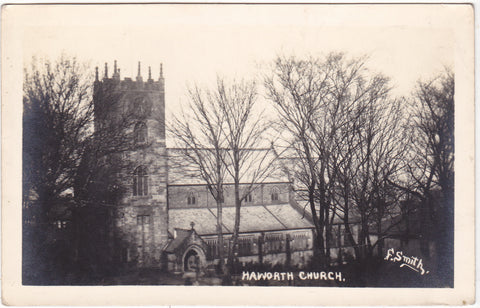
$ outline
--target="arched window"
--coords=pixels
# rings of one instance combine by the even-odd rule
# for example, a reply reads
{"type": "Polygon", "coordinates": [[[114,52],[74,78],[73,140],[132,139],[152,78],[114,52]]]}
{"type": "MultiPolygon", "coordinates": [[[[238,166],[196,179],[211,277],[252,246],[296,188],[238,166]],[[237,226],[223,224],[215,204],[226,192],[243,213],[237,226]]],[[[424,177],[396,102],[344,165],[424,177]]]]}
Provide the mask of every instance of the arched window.
{"type": "Polygon", "coordinates": [[[192,205],[196,204],[196,196],[194,192],[189,192],[187,199],[187,203],[188,205],[192,205]]]}
{"type": "Polygon", "coordinates": [[[278,201],[279,199],[279,189],[277,187],[273,187],[271,191],[271,201],[278,201]]]}
{"type": "Polygon", "coordinates": [[[135,196],[139,196],[148,195],[148,181],[146,167],[142,166],[140,166],[135,169],[134,173],[133,186],[133,195],[135,196]]]}
{"type": "Polygon", "coordinates": [[[147,126],[146,124],[142,122],[138,122],[135,126],[134,131],[134,138],[135,144],[142,144],[147,142],[147,126]]]}

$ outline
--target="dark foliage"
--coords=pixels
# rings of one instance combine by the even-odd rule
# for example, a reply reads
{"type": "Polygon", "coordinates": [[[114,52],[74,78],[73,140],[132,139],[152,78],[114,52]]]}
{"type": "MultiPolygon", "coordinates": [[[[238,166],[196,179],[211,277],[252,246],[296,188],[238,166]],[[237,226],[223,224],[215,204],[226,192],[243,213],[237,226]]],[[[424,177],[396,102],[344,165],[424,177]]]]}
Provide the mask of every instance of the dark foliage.
{"type": "Polygon", "coordinates": [[[101,277],[110,271],[116,264],[112,259],[112,243],[118,242],[112,232],[112,219],[115,213],[112,207],[122,196],[125,189],[120,175],[128,165],[122,158],[122,153],[134,147],[130,131],[134,121],[130,113],[122,108],[121,92],[115,90],[116,84],[109,84],[101,88],[94,86],[92,75],[73,58],[63,56],[55,62],[33,60],[32,67],[25,70],[23,106],[23,264],[23,284],[82,284],[99,283],[101,277]],[[107,114],[116,114],[115,121],[106,121],[107,114]]]}

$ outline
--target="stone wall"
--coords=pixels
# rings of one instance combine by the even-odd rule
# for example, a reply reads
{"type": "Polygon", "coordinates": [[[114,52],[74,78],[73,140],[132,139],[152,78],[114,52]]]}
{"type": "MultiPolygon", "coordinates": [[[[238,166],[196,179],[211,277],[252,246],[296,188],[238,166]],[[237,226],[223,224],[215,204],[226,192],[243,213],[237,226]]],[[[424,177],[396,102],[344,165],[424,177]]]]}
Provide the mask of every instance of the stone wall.
{"type": "MultiPolygon", "coordinates": [[[[206,185],[168,185],[168,200],[169,208],[200,208],[207,207],[216,208],[216,201],[208,190],[206,185]],[[195,203],[188,204],[188,196],[195,196],[195,203]]],[[[259,184],[255,185],[251,194],[251,202],[247,198],[241,205],[261,205],[289,203],[290,183],[267,183],[265,184],[259,184]],[[278,192],[278,200],[272,200],[272,192],[278,192]]],[[[224,206],[234,206],[234,188],[233,184],[225,184],[224,189],[224,195],[225,201],[224,206]]]]}
{"type": "MultiPolygon", "coordinates": [[[[304,266],[312,256],[313,252],[312,250],[313,244],[312,238],[313,234],[311,229],[299,229],[295,230],[288,230],[269,232],[254,232],[240,235],[239,240],[239,245],[243,242],[249,242],[248,249],[243,249],[239,246],[238,260],[242,263],[246,263],[250,262],[257,263],[261,262],[273,265],[281,264],[284,265],[287,261],[287,250],[290,255],[290,265],[297,266],[304,266]],[[275,241],[271,240],[275,238],[275,241]]],[[[212,235],[202,237],[207,245],[207,259],[211,265],[218,261],[218,257],[212,253],[216,250],[217,237],[212,235]]],[[[226,255],[230,238],[229,234],[224,236],[225,255],[226,255]]]]}
{"type": "MultiPolygon", "coordinates": [[[[161,266],[162,250],[168,240],[167,184],[168,176],[165,137],[165,104],[164,81],[162,74],[157,82],[150,77],[144,82],[140,72],[135,81],[129,78],[121,80],[115,63],[114,74],[110,79],[107,74],[103,80],[96,80],[95,85],[96,89],[103,87],[116,91],[116,95],[111,97],[118,97],[121,102],[121,106],[118,110],[122,112],[128,110],[136,122],[144,123],[147,128],[147,136],[146,141],[138,145],[135,150],[123,154],[122,158],[127,166],[125,171],[119,175],[124,183],[125,193],[117,206],[115,228],[114,232],[117,244],[116,250],[122,260],[134,266],[144,267],[161,266]],[[148,189],[148,194],[134,195],[134,170],[140,166],[145,166],[148,189]]],[[[117,118],[119,114],[112,114],[111,119],[117,118]]]]}

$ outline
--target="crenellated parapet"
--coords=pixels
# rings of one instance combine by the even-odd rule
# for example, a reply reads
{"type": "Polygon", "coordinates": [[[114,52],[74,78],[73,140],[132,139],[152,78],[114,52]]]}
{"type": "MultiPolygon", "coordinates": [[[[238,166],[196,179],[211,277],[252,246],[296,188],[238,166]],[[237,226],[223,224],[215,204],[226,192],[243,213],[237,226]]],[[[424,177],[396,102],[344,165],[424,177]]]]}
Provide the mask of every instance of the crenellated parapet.
{"type": "Polygon", "coordinates": [[[94,95],[96,122],[117,118],[123,118],[127,115],[136,118],[147,126],[151,136],[150,141],[165,141],[165,129],[164,125],[165,117],[165,79],[163,75],[163,66],[161,63],[157,80],[152,78],[152,68],[148,67],[147,79],[143,79],[142,72],[141,62],[138,62],[138,66],[137,75],[135,79],[127,77],[121,79],[120,70],[117,66],[117,62],[115,59],[113,68],[113,72],[110,76],[108,63],[106,63],[103,72],[103,78],[100,78],[99,67],[95,69],[94,95]]]}
{"type": "Polygon", "coordinates": [[[160,64],[159,75],[158,79],[152,79],[152,71],[150,65],[148,68],[148,78],[144,79],[141,72],[141,63],[139,60],[138,64],[137,75],[135,80],[126,76],[122,81],[120,73],[120,68],[117,67],[117,62],[115,59],[114,63],[113,74],[109,77],[108,63],[105,63],[103,78],[100,78],[99,69],[100,68],[96,67],[95,80],[95,85],[98,86],[101,84],[111,84],[116,86],[116,90],[125,91],[152,91],[165,92],[165,80],[163,74],[163,66],[164,65],[160,64]]]}

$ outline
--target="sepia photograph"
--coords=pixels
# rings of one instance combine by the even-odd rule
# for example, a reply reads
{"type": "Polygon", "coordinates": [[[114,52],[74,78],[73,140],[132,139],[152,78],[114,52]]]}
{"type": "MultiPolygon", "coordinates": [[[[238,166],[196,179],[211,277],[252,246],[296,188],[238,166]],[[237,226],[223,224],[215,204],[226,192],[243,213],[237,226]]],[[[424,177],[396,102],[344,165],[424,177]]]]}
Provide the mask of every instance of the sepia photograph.
{"type": "MultiPolygon", "coordinates": [[[[474,150],[473,7],[459,4],[441,5],[214,4],[7,5],[2,7],[2,132],[2,253],[2,289],[4,304],[89,304],[76,296],[58,301],[46,296],[62,286],[78,295],[92,290],[94,304],[223,304],[227,302],[210,296],[232,291],[237,304],[255,304],[254,294],[278,294],[271,304],[282,303],[282,294],[352,294],[352,298],[310,302],[312,295],[290,304],[360,304],[362,297],[378,288],[388,291],[410,304],[471,304],[474,300],[474,150]],[[94,301],[97,292],[158,292],[154,296],[134,302],[117,299],[94,301]],[[165,295],[166,286],[198,289],[190,301],[165,295]],[[28,301],[19,294],[34,294],[28,301]]],[[[398,304],[385,295],[379,304],[398,304]]]]}

